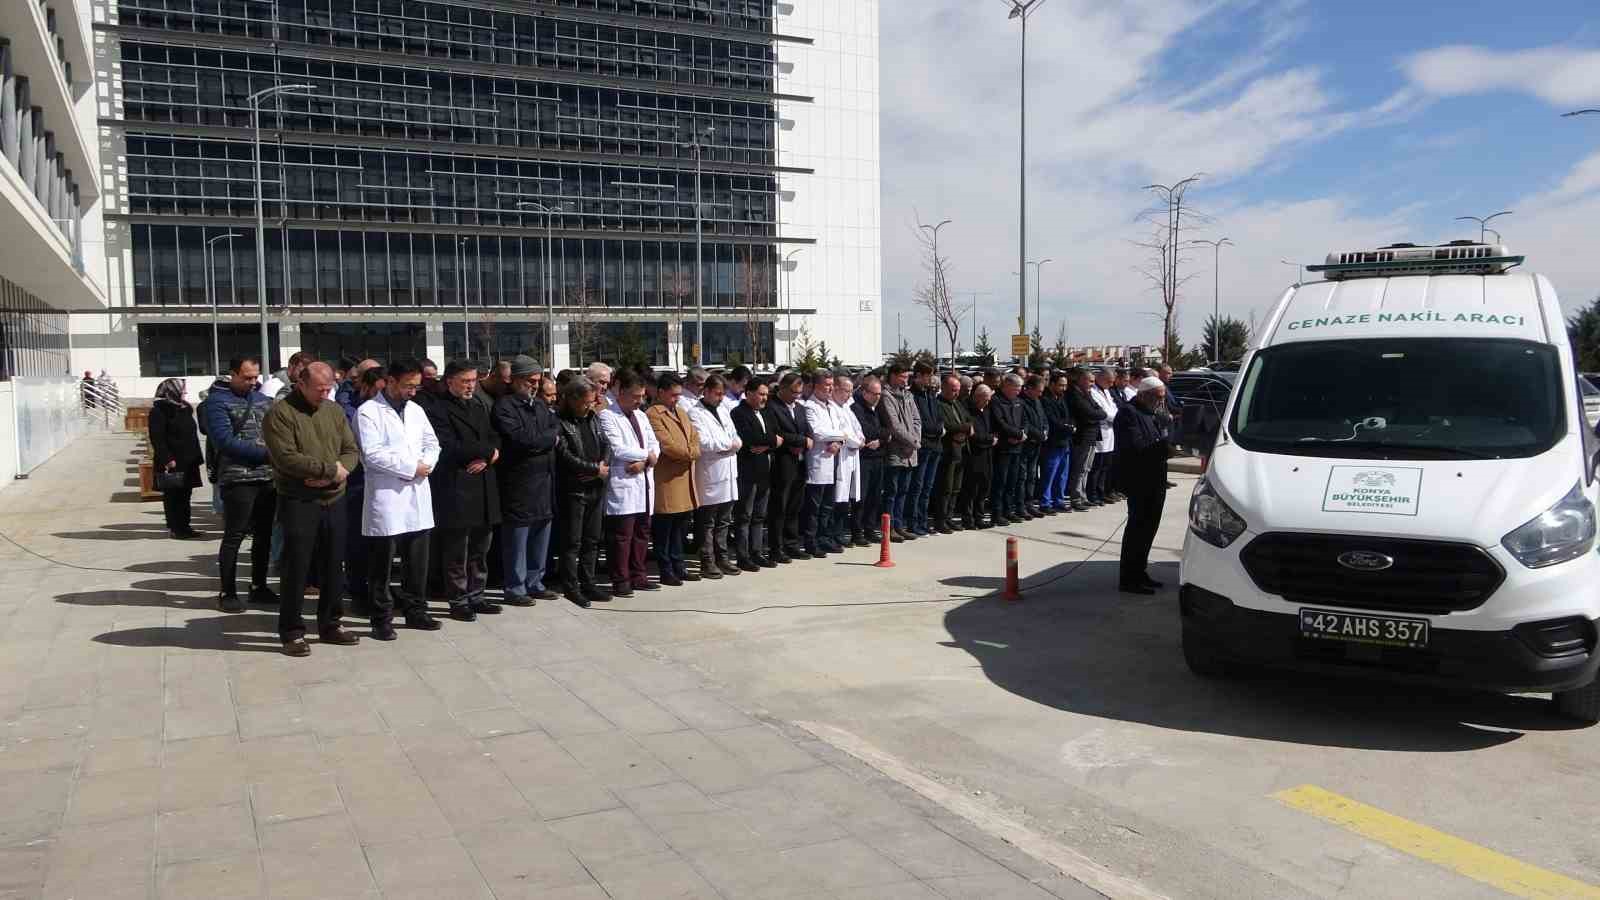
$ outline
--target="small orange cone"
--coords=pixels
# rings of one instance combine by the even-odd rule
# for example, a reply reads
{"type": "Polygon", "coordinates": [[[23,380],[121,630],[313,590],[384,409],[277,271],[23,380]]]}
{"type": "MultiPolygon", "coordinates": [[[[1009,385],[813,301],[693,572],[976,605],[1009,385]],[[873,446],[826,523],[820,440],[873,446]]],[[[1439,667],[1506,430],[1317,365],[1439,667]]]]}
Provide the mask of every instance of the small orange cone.
{"type": "Polygon", "coordinates": [[[892,568],[896,565],[891,559],[891,533],[892,523],[890,514],[884,513],[881,518],[881,529],[882,538],[880,558],[874,567],[883,568],[892,568]]]}
{"type": "Polygon", "coordinates": [[[1002,599],[1008,602],[1017,602],[1022,599],[1020,590],[1018,574],[1019,550],[1019,543],[1017,537],[1008,537],[1006,547],[1006,567],[1004,588],[1002,599]]]}

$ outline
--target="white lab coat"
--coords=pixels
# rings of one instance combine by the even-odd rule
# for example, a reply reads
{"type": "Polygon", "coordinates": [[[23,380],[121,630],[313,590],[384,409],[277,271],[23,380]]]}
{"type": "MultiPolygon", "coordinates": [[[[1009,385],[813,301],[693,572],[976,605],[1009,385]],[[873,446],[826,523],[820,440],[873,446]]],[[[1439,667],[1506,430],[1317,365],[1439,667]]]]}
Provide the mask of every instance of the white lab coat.
{"type": "Polygon", "coordinates": [[[433,529],[435,525],[429,480],[426,476],[417,479],[416,470],[419,463],[436,466],[440,455],[440,444],[426,414],[418,403],[406,403],[404,414],[397,412],[386,396],[380,395],[358,406],[356,420],[356,434],[364,471],[362,534],[368,537],[386,537],[433,529]]]}
{"type": "Polygon", "coordinates": [[[600,421],[609,445],[608,464],[610,471],[607,481],[605,515],[649,514],[652,510],[655,490],[653,468],[648,467],[636,474],[628,474],[626,470],[631,463],[646,460],[652,451],[659,457],[660,447],[652,426],[643,410],[636,409],[632,415],[639,428],[639,436],[635,435],[619,406],[600,413],[600,421]]]}
{"type": "Polygon", "coordinates": [[[1114,420],[1118,413],[1119,408],[1111,392],[1116,388],[1102,389],[1098,386],[1092,386],[1090,390],[1090,396],[1106,413],[1106,418],[1100,423],[1100,440],[1096,451],[1103,453],[1113,452],[1115,448],[1114,429],[1114,420]]]}
{"type": "Polygon", "coordinates": [[[722,408],[723,412],[731,416],[733,409],[737,407],[742,400],[742,395],[738,397],[734,396],[731,390],[725,393],[722,403],[722,408]]]}
{"type": "Polygon", "coordinates": [[[836,473],[834,498],[836,502],[857,501],[861,499],[860,469],[860,452],[865,440],[860,424],[849,405],[834,404],[833,408],[845,431],[844,443],[838,458],[838,467],[836,473]]]}
{"type": "Polygon", "coordinates": [[[738,449],[740,442],[728,412],[722,406],[713,412],[697,399],[689,408],[690,419],[699,436],[700,455],[696,462],[696,480],[699,504],[703,506],[717,505],[738,500],[738,449]]]}
{"type": "Polygon", "coordinates": [[[844,441],[846,434],[839,408],[829,400],[813,400],[801,401],[811,429],[812,448],[805,453],[808,485],[830,485],[835,484],[838,465],[837,454],[828,455],[827,450],[831,443],[844,441]]]}

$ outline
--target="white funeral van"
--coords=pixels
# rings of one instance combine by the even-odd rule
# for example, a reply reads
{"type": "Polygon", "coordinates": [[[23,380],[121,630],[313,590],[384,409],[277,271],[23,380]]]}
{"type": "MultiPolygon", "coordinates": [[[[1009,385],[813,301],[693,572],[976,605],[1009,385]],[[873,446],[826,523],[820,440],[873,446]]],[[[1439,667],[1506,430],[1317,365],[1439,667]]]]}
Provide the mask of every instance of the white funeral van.
{"type": "Polygon", "coordinates": [[[1433,248],[1404,244],[1367,251],[1329,254],[1322,281],[1297,285],[1283,295],[1243,363],[1207,473],[1192,495],[1181,573],[1183,651],[1190,670],[1209,677],[1246,663],[1509,692],[1552,692],[1559,713],[1591,722],[1600,720],[1597,631],[1600,620],[1600,555],[1596,551],[1596,441],[1588,428],[1562,310],[1549,280],[1516,268],[1524,261],[1501,246],[1459,242],[1433,248]]]}

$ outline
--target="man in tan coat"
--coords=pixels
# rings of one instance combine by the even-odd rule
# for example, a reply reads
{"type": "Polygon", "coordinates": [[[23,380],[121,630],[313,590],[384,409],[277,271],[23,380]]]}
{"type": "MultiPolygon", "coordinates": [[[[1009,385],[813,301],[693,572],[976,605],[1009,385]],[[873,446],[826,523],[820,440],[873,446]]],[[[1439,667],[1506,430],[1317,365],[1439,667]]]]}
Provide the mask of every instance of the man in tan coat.
{"type": "MultiPolygon", "coordinates": [[[[699,438],[695,427],[680,401],[683,383],[673,373],[665,373],[657,381],[657,403],[649,408],[647,416],[661,448],[655,471],[656,502],[652,525],[652,536],[662,586],[680,586],[688,574],[684,557],[685,536],[697,505],[695,462],[700,456],[699,438]]],[[[702,545],[707,551],[714,542],[702,535],[702,545]]]]}

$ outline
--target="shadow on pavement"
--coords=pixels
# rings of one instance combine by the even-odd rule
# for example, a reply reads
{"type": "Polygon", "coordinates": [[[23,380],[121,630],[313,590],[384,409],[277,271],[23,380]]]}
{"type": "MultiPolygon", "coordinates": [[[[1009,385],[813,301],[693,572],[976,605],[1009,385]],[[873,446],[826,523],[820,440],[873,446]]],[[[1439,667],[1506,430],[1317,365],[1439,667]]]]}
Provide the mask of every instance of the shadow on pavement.
{"type": "Polygon", "coordinates": [[[174,648],[279,653],[282,645],[276,635],[277,615],[272,612],[214,616],[190,620],[180,627],[162,626],[135,628],[96,635],[93,640],[102,644],[132,647],[170,647],[174,648]]]}
{"type": "MultiPolygon", "coordinates": [[[[217,556],[213,553],[192,556],[187,559],[163,560],[131,564],[125,567],[125,571],[138,574],[172,575],[191,572],[197,575],[216,577],[217,556]]],[[[248,572],[249,550],[247,545],[240,558],[241,572],[248,572]]]]}
{"type": "Polygon", "coordinates": [[[943,580],[946,585],[993,590],[945,613],[945,626],[953,640],[946,645],[968,652],[997,686],[1035,702],[1073,713],[1179,730],[1322,746],[1399,751],[1452,752],[1483,749],[1517,740],[1523,731],[1553,731],[1578,727],[1553,715],[1548,701],[1537,698],[1462,692],[1357,679],[1338,679],[1264,670],[1218,681],[1192,676],[1183,662],[1179,637],[1176,563],[1152,565],[1152,575],[1168,587],[1154,597],[1117,593],[1118,562],[1095,560],[1060,565],[1023,581],[1023,602],[1008,605],[997,601],[999,578],[966,577],[943,580]]]}

